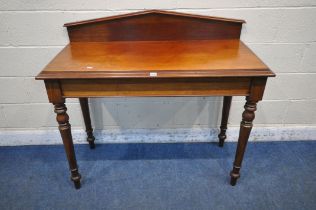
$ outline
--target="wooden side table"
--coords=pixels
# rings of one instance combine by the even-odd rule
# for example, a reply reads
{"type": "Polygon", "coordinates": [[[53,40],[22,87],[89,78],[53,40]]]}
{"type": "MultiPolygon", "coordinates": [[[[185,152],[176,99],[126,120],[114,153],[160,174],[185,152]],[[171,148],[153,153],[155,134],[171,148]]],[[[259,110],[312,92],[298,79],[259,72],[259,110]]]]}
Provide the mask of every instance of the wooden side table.
{"type": "Polygon", "coordinates": [[[65,24],[68,31],[70,42],[45,68],[36,78],[45,82],[49,101],[54,105],[60,132],[67,156],[71,173],[71,179],[74,183],[76,188],[80,188],[80,176],[77,165],[67,110],[65,103],[65,98],[79,98],[87,133],[87,139],[91,148],[94,148],[94,139],[89,112],[88,97],[171,96],[224,96],[222,116],[219,138],[219,146],[223,146],[226,135],[227,123],[232,96],[246,96],[246,102],[242,118],[235,159],[231,173],[231,185],[235,185],[237,180],[240,176],[240,169],[247,142],[251,131],[256,109],[257,102],[262,99],[267,79],[276,75],[239,39],[243,20],[221,18],[155,10],[150,10],[133,13],[91,20],[65,24]]]}

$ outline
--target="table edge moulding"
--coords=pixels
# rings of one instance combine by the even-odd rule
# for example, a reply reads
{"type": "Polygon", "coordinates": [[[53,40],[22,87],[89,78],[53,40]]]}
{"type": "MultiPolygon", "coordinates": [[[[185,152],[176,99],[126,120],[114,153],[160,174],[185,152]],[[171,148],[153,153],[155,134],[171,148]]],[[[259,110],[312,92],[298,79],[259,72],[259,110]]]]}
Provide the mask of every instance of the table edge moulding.
{"type": "Polygon", "coordinates": [[[276,76],[239,38],[244,20],[188,14],[169,11],[151,10],[64,24],[67,29],[70,42],[61,51],[37,76],[36,80],[44,80],[49,102],[53,104],[55,108],[56,117],[70,168],[71,178],[78,190],[81,186],[80,182],[81,176],[78,169],[67,110],[65,103],[65,98],[79,98],[87,134],[87,140],[91,148],[95,148],[93,130],[90,117],[88,99],[92,97],[131,97],[138,96],[142,97],[169,96],[224,96],[219,138],[219,146],[223,147],[226,136],[227,125],[232,96],[246,96],[246,101],[242,118],[234,163],[231,173],[231,185],[235,185],[237,180],[240,176],[240,170],[244,154],[252,126],[258,101],[262,100],[267,78],[276,76]]]}

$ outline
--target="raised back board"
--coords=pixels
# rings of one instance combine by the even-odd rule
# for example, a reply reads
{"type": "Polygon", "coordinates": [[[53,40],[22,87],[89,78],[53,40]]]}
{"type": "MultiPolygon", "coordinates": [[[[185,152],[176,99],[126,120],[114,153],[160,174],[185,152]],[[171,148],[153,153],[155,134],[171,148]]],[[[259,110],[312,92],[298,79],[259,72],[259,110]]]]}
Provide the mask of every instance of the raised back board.
{"type": "Polygon", "coordinates": [[[123,15],[114,16],[78,22],[70,23],[63,25],[67,28],[69,36],[71,42],[97,42],[120,41],[155,41],[178,40],[205,40],[228,39],[239,39],[243,20],[220,18],[207,16],[195,15],[167,11],[153,10],[137,12],[123,15]]]}

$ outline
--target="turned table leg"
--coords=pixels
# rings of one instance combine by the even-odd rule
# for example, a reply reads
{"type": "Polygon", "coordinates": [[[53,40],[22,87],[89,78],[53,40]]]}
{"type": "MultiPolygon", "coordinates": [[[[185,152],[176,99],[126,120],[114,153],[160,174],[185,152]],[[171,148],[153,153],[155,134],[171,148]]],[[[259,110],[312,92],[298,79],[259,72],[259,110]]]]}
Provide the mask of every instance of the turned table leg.
{"type": "Polygon", "coordinates": [[[95,142],[94,144],[95,137],[93,135],[93,129],[91,123],[89,108],[88,102],[88,98],[79,98],[79,100],[83,116],[86,130],[87,136],[87,140],[89,144],[91,149],[94,149],[95,147],[95,142]]]}
{"type": "Polygon", "coordinates": [[[231,106],[232,96],[224,96],[223,102],[222,115],[220,130],[220,132],[218,136],[219,140],[219,146],[222,147],[223,147],[225,139],[226,139],[226,133],[228,120],[230,108],[231,106]]]}
{"type": "Polygon", "coordinates": [[[64,103],[55,103],[54,105],[57,116],[56,118],[59,125],[59,130],[62,138],[68,161],[71,173],[71,179],[74,183],[76,189],[79,189],[81,185],[80,182],[81,176],[78,170],[73,143],[71,131],[71,127],[69,123],[69,117],[67,113],[66,114],[67,109],[64,103]]]}
{"type": "Polygon", "coordinates": [[[237,180],[240,176],[240,171],[243,158],[248,140],[251,130],[253,126],[253,121],[255,117],[255,114],[257,101],[253,101],[248,97],[246,97],[247,101],[244,107],[244,111],[242,115],[242,120],[240,126],[240,130],[238,142],[237,147],[233,169],[230,174],[231,176],[231,182],[230,182],[232,186],[236,185],[237,180]]]}

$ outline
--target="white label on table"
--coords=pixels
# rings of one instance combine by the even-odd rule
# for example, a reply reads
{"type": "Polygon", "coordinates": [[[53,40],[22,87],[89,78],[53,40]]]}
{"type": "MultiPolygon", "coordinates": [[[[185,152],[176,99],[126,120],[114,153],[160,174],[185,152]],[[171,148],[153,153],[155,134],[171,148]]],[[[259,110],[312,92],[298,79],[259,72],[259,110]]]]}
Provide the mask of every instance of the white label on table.
{"type": "Polygon", "coordinates": [[[157,72],[150,72],[149,75],[151,77],[156,77],[157,76],[157,72]]]}

